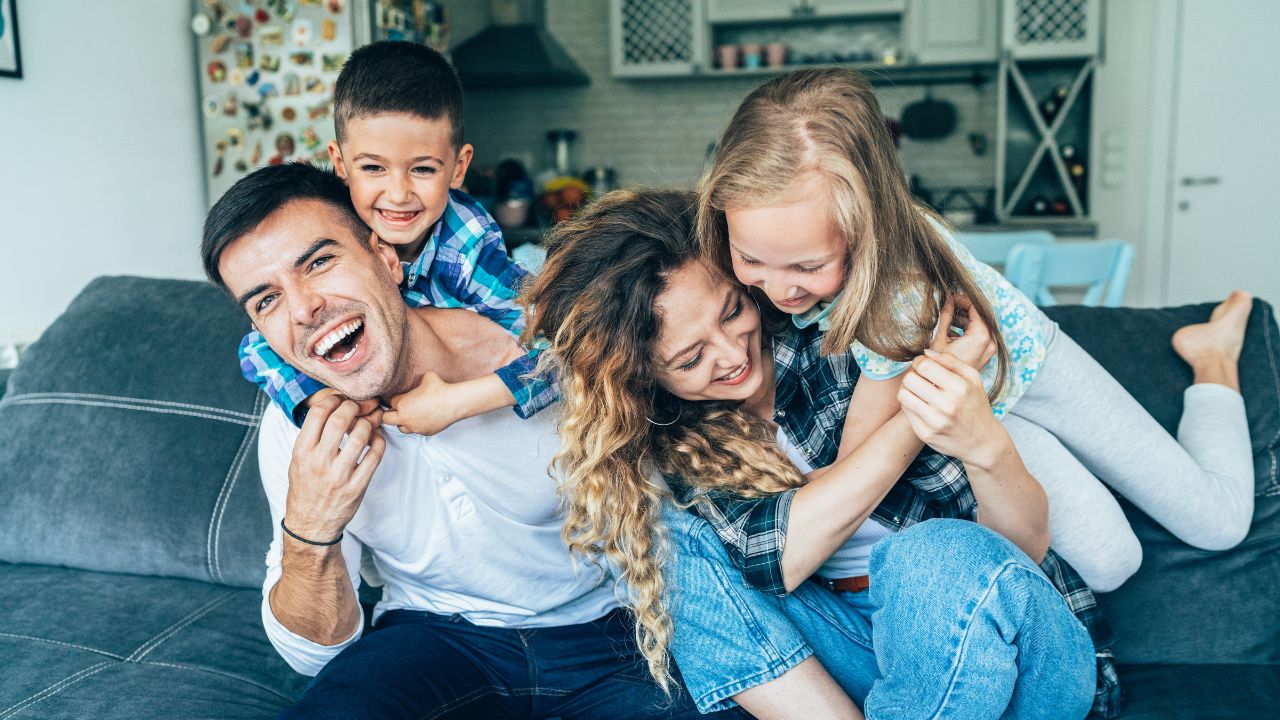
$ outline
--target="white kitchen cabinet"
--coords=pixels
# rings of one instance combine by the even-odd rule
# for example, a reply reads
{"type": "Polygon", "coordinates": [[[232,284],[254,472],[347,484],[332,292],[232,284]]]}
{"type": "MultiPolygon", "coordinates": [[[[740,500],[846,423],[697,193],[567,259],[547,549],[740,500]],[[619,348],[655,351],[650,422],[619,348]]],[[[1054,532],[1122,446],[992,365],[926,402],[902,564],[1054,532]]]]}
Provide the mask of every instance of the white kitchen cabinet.
{"type": "Polygon", "coordinates": [[[901,13],[906,5],[906,0],[707,0],[707,19],[712,23],[770,21],[816,18],[856,17],[869,15],[901,13]]]}
{"type": "Polygon", "coordinates": [[[926,64],[994,62],[998,57],[999,0],[911,0],[906,12],[904,23],[904,47],[908,62],[926,64]]]}
{"type": "Polygon", "coordinates": [[[610,0],[610,32],[613,75],[619,77],[691,76],[702,71],[709,56],[707,27],[703,0],[610,0]]]}

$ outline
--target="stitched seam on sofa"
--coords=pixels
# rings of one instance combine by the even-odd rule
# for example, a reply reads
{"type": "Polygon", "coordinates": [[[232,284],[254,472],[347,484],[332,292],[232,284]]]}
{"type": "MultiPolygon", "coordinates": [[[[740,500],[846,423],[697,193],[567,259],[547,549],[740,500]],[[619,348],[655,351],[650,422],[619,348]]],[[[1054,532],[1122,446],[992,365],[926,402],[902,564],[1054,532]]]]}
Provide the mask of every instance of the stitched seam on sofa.
{"type": "Polygon", "coordinates": [[[257,423],[224,416],[184,410],[150,407],[145,405],[116,402],[78,400],[66,399],[30,399],[20,394],[12,399],[7,398],[0,402],[0,408],[11,405],[15,406],[26,405],[70,405],[111,408],[196,417],[235,424],[250,426],[257,423]]]}
{"type": "Polygon", "coordinates": [[[113,663],[108,660],[98,664],[84,669],[66,678],[18,703],[0,712],[0,720],[4,720],[15,716],[27,708],[53,695],[71,685],[101,671],[113,663]]]}
{"type": "Polygon", "coordinates": [[[44,643],[76,649],[112,658],[118,660],[125,660],[123,656],[103,650],[82,645],[45,638],[12,633],[0,632],[0,637],[18,639],[44,643]]]}
{"type": "Polygon", "coordinates": [[[270,693],[289,703],[293,703],[295,698],[286,695],[271,687],[257,681],[228,672],[207,668],[182,664],[154,661],[142,661],[138,664],[165,667],[169,668],[186,670],[194,672],[205,673],[239,681],[270,693]]]}
{"type": "MultiPolygon", "coordinates": [[[[1273,345],[1271,329],[1272,325],[1272,309],[1270,305],[1264,305],[1264,316],[1263,321],[1264,339],[1275,392],[1276,405],[1280,408],[1280,373],[1277,369],[1275,362],[1275,349],[1273,345]]],[[[1280,429],[1272,439],[1267,450],[1271,461],[1271,474],[1270,483],[1273,487],[1262,495],[1269,496],[1280,493],[1280,485],[1277,481],[1277,455],[1275,449],[1280,440],[1280,429]]]]}
{"type": "Polygon", "coordinates": [[[232,591],[210,601],[203,606],[194,611],[174,625],[163,631],[141,646],[125,659],[126,662],[138,662],[149,653],[161,644],[205,615],[219,605],[227,601],[236,594],[232,591]]]}
{"type": "Polygon", "coordinates": [[[256,413],[251,414],[219,407],[205,405],[153,399],[88,393],[58,392],[38,392],[36,393],[24,393],[12,397],[63,399],[77,399],[107,401],[119,401],[160,407],[200,411],[228,416],[232,418],[254,422],[258,421],[260,414],[256,413]]]}
{"type": "MultiPolygon", "coordinates": [[[[220,583],[225,581],[220,567],[219,544],[221,526],[230,497],[237,481],[245,459],[248,455],[248,451],[257,435],[258,427],[252,426],[246,430],[240,446],[229,468],[211,515],[207,540],[207,560],[211,577],[220,583]]],[[[266,396],[261,393],[255,394],[254,409],[261,414],[263,401],[266,396]]]]}

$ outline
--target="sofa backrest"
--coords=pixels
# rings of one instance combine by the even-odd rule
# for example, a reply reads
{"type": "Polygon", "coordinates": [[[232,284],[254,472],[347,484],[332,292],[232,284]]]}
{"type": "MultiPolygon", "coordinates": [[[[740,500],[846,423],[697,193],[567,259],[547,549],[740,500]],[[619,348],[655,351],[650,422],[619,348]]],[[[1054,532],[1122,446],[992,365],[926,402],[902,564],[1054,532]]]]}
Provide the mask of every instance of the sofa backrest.
{"type": "MultiPolygon", "coordinates": [[[[1217,553],[1198,550],[1182,543],[1125,500],[1120,501],[1145,550],[1142,569],[1116,591],[1099,597],[1116,634],[1116,658],[1126,663],[1251,663],[1280,664],[1280,437],[1280,337],[1271,305],[1255,300],[1240,364],[1240,376],[1253,445],[1256,483],[1254,524],[1246,540],[1233,550],[1217,553]]],[[[1158,309],[1057,307],[1045,310],[1059,325],[1112,374],[1170,432],[1174,434],[1182,411],[1182,392],[1193,380],[1189,369],[1173,351],[1169,339],[1178,327],[1207,320],[1213,304],[1158,309]]]]}
{"type": "Polygon", "coordinates": [[[0,561],[66,566],[101,571],[180,577],[246,587],[259,586],[265,571],[263,559],[270,539],[269,516],[257,469],[256,436],[265,397],[238,375],[237,346],[249,326],[243,312],[209,283],[106,276],[92,282],[24,355],[0,401],[0,561]]]}

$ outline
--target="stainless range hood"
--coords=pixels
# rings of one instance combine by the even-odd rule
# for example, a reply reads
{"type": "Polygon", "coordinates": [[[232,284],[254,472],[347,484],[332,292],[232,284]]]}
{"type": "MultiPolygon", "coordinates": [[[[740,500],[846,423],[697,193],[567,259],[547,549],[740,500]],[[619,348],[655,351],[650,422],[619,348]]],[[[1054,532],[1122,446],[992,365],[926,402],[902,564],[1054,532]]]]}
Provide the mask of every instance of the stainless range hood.
{"type": "Polygon", "coordinates": [[[544,10],[542,0],[514,2],[510,0],[496,0],[491,4],[495,23],[452,50],[452,60],[465,90],[541,86],[581,86],[590,84],[588,76],[549,33],[544,27],[544,10]]]}

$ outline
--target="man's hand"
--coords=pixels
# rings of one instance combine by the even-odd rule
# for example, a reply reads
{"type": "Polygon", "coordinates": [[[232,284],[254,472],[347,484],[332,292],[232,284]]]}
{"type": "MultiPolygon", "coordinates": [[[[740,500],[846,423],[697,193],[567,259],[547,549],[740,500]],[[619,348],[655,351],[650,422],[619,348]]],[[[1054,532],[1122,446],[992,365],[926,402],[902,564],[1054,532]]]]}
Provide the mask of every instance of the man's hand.
{"type": "MultiPolygon", "coordinates": [[[[339,400],[348,399],[336,390],[332,388],[325,387],[303,400],[302,405],[309,409],[327,398],[334,397],[338,398],[339,400]]],[[[368,399],[370,400],[355,401],[359,407],[358,416],[367,416],[380,408],[379,403],[377,399],[368,399]]]]}
{"type": "Polygon", "coordinates": [[[447,383],[434,371],[427,371],[418,387],[408,392],[388,399],[391,409],[383,418],[386,423],[396,425],[402,432],[429,435],[441,432],[457,421],[514,404],[514,397],[498,377],[493,375],[456,383],[447,383]]]}
{"type": "Polygon", "coordinates": [[[385,441],[381,433],[381,410],[362,415],[359,403],[333,395],[319,400],[312,405],[294,446],[289,471],[289,489],[286,501],[285,524],[293,532],[310,540],[326,542],[341,535],[359,507],[372,476],[384,453],[385,441]]]}

